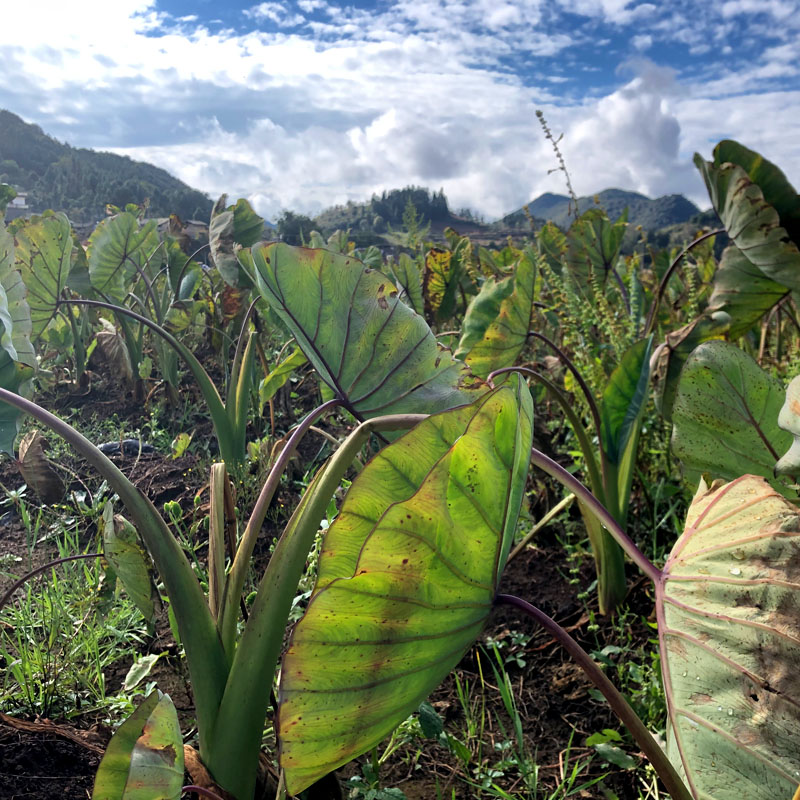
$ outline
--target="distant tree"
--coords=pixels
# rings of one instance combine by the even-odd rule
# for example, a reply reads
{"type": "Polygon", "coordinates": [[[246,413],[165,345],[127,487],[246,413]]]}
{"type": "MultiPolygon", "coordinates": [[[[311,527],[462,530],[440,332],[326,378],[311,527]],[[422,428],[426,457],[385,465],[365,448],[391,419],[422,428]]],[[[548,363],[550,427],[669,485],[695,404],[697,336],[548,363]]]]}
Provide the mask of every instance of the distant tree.
{"type": "Polygon", "coordinates": [[[16,197],[17,193],[11,186],[5,183],[0,183],[0,217],[2,217],[9,202],[11,202],[16,197]]]}
{"type": "Polygon", "coordinates": [[[276,228],[279,238],[284,242],[288,244],[298,246],[304,244],[310,233],[315,227],[315,223],[310,217],[287,210],[281,214],[276,223],[276,228]]]}

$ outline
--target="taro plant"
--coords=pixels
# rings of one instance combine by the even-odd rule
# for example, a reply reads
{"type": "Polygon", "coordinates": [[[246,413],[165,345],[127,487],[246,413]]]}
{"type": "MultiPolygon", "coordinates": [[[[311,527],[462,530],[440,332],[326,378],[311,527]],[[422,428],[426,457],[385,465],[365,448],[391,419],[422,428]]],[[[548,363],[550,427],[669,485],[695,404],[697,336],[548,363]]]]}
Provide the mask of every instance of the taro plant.
{"type": "Polygon", "coordinates": [[[467,409],[456,409],[430,417],[370,461],[352,487],[323,545],[318,582],[305,615],[295,628],[283,661],[279,721],[280,756],[289,792],[299,792],[319,776],[374,746],[415,706],[457,660],[494,602],[516,605],[552,633],[601,690],[653,764],[673,798],[723,798],[735,791],[751,798],[792,797],[800,782],[800,697],[792,666],[800,654],[796,616],[799,586],[794,578],[794,554],[800,542],[800,512],[760,478],[748,475],[728,483],[701,484],[687,519],[685,531],[660,571],[640,553],[605,508],[568,472],[534,448],[530,460],[574,492],[654,584],[664,678],[670,722],[667,757],[596,665],[558,625],[523,599],[496,594],[497,569],[502,568],[510,513],[514,514],[514,485],[525,472],[520,459],[529,401],[517,392],[516,408],[499,406],[514,394],[513,384],[494,391],[467,409]],[[423,458],[407,459],[403,449],[435,427],[444,432],[461,414],[468,418],[467,427],[448,448],[449,435],[423,458]],[[388,480],[394,489],[379,503],[380,486],[388,480]],[[487,420],[479,409],[492,410],[487,420]]]}
{"type": "MultiPolygon", "coordinates": [[[[153,367],[145,351],[146,324],[126,314],[125,310],[135,310],[137,314],[163,326],[173,303],[190,299],[202,274],[199,265],[184,254],[174,237],[160,238],[155,219],[141,225],[135,206],[103,220],[91,235],[87,252],[88,272],[92,295],[106,302],[120,326],[136,390],[143,396],[145,379],[153,367]]],[[[172,399],[176,397],[178,377],[177,370],[177,355],[172,347],[165,346],[162,339],[156,339],[155,344],[160,370],[172,399]]]]}
{"type": "MultiPolygon", "coordinates": [[[[261,289],[307,349],[309,356],[335,396],[306,417],[287,442],[266,482],[241,537],[233,535],[234,557],[228,573],[224,566],[226,547],[219,524],[211,525],[211,593],[207,599],[169,524],[96,447],[65,423],[25,399],[4,390],[2,396],[11,405],[32,414],[70,442],[105,477],[127,509],[164,584],[187,656],[196,705],[200,757],[218,785],[237,798],[251,798],[258,770],[258,757],[274,672],[295,590],[320,522],[346,469],[374,431],[388,436],[423,419],[407,409],[420,407],[429,412],[467,402],[486,389],[439,345],[423,320],[400,302],[389,280],[350,258],[323,251],[294,250],[281,244],[255,249],[245,263],[252,265],[261,289]],[[344,406],[362,422],[312,482],[275,549],[246,622],[240,631],[240,598],[258,533],[283,471],[304,433],[323,414],[336,406],[344,406]]],[[[108,773],[116,789],[98,789],[98,796],[122,796],[130,774],[113,766],[118,745],[99,785],[105,787],[108,773]]],[[[175,742],[167,760],[172,772],[179,771],[180,743],[175,742]]],[[[218,516],[223,491],[216,490],[211,521],[218,516]]],[[[215,469],[211,488],[225,483],[221,467],[215,469]]],[[[131,724],[141,732],[148,723],[145,713],[131,724]]],[[[148,780],[134,767],[129,781],[148,780]]],[[[151,699],[152,713],[164,705],[151,699]]],[[[133,765],[149,758],[134,756],[133,765]]],[[[124,751],[132,756],[137,745],[124,751]]]]}
{"type": "MultiPolygon", "coordinates": [[[[725,485],[700,486],[683,536],[660,571],[632,544],[613,514],[572,475],[532,446],[533,410],[530,391],[517,374],[484,384],[437,344],[425,321],[402,303],[391,280],[345,255],[274,244],[240,251],[240,260],[275,313],[281,317],[334,396],[298,425],[270,474],[241,537],[234,535],[235,557],[226,571],[219,499],[213,501],[210,550],[211,596],[207,599],[168,524],[105,456],[67,424],[21,397],[1,390],[4,401],[35,416],[73,444],[109,481],[132,518],[166,587],[186,652],[196,704],[200,757],[218,786],[239,800],[252,798],[263,726],[291,603],[321,519],[352,460],[373,432],[389,441],[358,474],[323,542],[317,583],[304,616],[294,628],[281,668],[277,730],[285,790],[296,794],[376,744],[418,705],[471,646],[496,602],[514,605],[551,631],[609,700],[676,800],[728,797],[747,781],[748,798],[790,797],[799,784],[800,700],[791,665],[800,657],[796,622],[797,590],[793,554],[800,543],[800,514],[760,478],[744,477],[725,485]],[[560,481],[655,585],[665,682],[671,723],[668,758],[602,671],[555,622],[524,600],[496,593],[511,546],[530,463],[560,481]],[[311,482],[276,546],[248,617],[240,632],[239,602],[254,543],[286,462],[310,424],[338,404],[360,423],[311,482]]],[[[121,798],[135,783],[176,799],[180,790],[181,740],[166,699],[155,694],[115,740],[100,771],[95,797],[121,798]]],[[[225,472],[218,466],[212,476],[215,498],[224,497],[225,472]]],[[[628,415],[608,412],[609,425],[625,426],[628,415]]]]}
{"type": "Polygon", "coordinates": [[[760,320],[785,313],[797,324],[792,308],[792,296],[800,287],[800,197],[779,168],[757,153],[732,140],[723,140],[714,149],[712,161],[707,161],[697,153],[694,160],[706,184],[712,204],[730,240],[722,255],[715,275],[707,309],[698,317],[679,330],[672,332],[658,349],[654,364],[658,380],[656,402],[663,414],[671,420],[672,405],[682,366],[696,347],[706,341],[723,337],[736,339],[748,333],[760,320]]]}

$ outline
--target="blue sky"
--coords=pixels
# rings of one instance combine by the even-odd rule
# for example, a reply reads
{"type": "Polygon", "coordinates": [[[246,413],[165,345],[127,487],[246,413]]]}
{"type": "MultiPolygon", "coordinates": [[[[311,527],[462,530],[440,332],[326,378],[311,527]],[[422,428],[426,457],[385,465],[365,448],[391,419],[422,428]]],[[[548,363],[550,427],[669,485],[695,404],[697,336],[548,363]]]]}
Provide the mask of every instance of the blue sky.
{"type": "Polygon", "coordinates": [[[800,184],[800,0],[472,0],[412,0],[339,3],[328,0],[225,2],[206,0],[25,0],[5,3],[0,36],[0,104],[72,145],[111,150],[155,163],[210,195],[246,196],[270,219],[286,208],[313,213],[333,204],[412,183],[445,190],[454,208],[469,207],[493,219],[546,191],[565,191],[551,151],[536,122],[535,109],[542,109],[561,142],[576,191],[586,195],[614,185],[653,196],[680,191],[707,208],[703,186],[690,160],[696,150],[707,156],[718,139],[734,137],[778,163],[796,185],[800,184]]]}

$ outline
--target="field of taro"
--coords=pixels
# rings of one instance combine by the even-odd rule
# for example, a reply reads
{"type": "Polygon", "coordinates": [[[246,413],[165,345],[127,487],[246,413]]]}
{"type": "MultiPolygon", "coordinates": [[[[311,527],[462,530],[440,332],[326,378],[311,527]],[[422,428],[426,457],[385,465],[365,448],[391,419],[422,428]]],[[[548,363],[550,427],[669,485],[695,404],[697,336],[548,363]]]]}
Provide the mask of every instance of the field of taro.
{"type": "Polygon", "coordinates": [[[291,798],[387,800],[558,799],[791,800],[800,796],[800,417],[800,199],[779,168],[735,141],[722,141],[709,160],[695,156],[719,222],[672,251],[656,251],[643,236],[625,248],[626,215],[612,221],[599,206],[577,215],[566,232],[549,223],[500,248],[483,247],[450,228],[436,244],[413,224],[390,252],[309,231],[304,248],[264,240],[264,223],[245,200],[214,206],[207,245],[194,246],[179,218],[147,221],[141,207],[115,208],[82,243],[63,214],[50,212],[0,225],[0,518],[0,798],[142,800],[291,798]]]}

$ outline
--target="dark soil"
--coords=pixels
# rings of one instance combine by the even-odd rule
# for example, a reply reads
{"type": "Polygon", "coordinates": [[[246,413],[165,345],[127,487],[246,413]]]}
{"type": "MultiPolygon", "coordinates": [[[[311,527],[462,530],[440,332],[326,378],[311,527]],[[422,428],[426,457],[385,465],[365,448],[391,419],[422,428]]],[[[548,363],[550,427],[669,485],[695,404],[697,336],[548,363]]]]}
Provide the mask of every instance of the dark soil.
{"type": "Polygon", "coordinates": [[[0,725],[0,799],[5,800],[73,800],[84,800],[91,796],[94,776],[102,756],[79,744],[52,733],[37,733],[18,731],[6,725],[0,725]]]}

